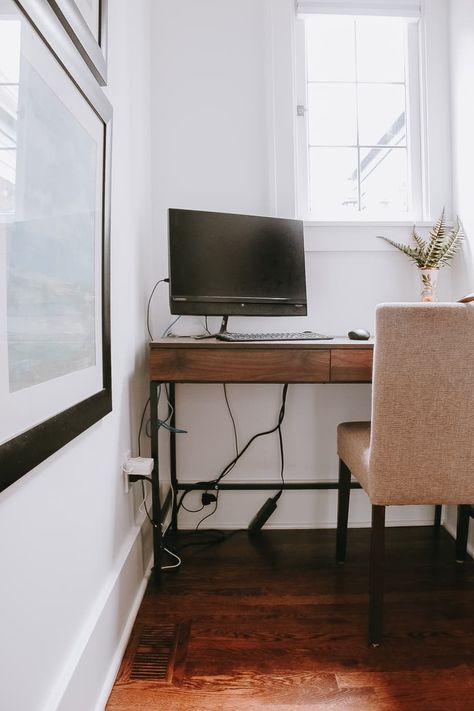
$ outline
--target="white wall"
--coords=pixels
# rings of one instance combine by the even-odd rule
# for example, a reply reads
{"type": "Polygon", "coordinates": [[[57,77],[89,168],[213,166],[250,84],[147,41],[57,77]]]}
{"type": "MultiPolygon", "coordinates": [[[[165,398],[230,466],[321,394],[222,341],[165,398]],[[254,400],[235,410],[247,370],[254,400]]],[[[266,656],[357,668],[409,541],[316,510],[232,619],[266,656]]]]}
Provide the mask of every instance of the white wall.
{"type": "MultiPolygon", "coordinates": [[[[472,168],[474,156],[474,99],[472,89],[474,70],[474,4],[469,0],[451,0],[450,7],[451,14],[450,28],[452,101],[453,145],[454,186],[454,206],[462,221],[466,237],[466,242],[463,258],[462,268],[459,272],[460,282],[464,294],[474,292],[474,206],[472,198],[472,168]]],[[[450,507],[447,520],[450,530],[454,531],[456,524],[456,507],[450,507]]],[[[474,554],[474,527],[471,523],[470,547],[471,553],[474,554]]]]}
{"type": "MultiPolygon", "coordinates": [[[[291,120],[273,121],[272,108],[285,87],[269,85],[281,77],[272,73],[272,46],[268,22],[284,28],[289,0],[182,0],[179,4],[162,0],[114,1],[110,7],[109,57],[110,83],[107,93],[114,106],[112,237],[112,302],[113,412],[0,495],[0,559],[3,565],[0,592],[0,708],[10,711],[81,711],[102,708],[140,598],[150,546],[148,526],[142,534],[135,496],[124,494],[120,472],[123,451],[135,448],[139,418],[147,391],[144,313],[152,281],[166,275],[166,209],[171,206],[270,214],[292,206],[292,178],[282,182],[282,154],[291,170],[291,149],[274,150],[288,135],[291,120]]],[[[289,328],[311,327],[341,333],[353,326],[373,327],[373,309],[380,300],[417,299],[416,278],[402,254],[371,247],[371,235],[352,228],[337,236],[320,232],[306,235],[310,313],[306,319],[285,321],[289,328]],[[341,251],[353,237],[358,237],[352,249],[341,251]]],[[[333,476],[336,470],[335,425],[339,420],[369,417],[369,385],[292,386],[284,429],[287,477],[333,476]]],[[[455,169],[455,209],[461,215],[470,242],[474,233],[470,172],[473,154],[471,80],[474,68],[474,20],[471,0],[451,0],[455,169]]],[[[185,478],[213,478],[233,454],[233,439],[221,388],[194,385],[178,388],[179,423],[190,431],[180,439],[179,465],[185,478]]],[[[280,387],[230,385],[229,394],[236,416],[240,441],[275,421],[280,395],[280,387]]],[[[335,511],[333,494],[285,493],[271,525],[332,525],[335,511]]],[[[211,525],[228,526],[245,525],[266,495],[229,494],[225,494],[211,525]]],[[[278,469],[276,438],[258,444],[234,473],[239,477],[277,478],[278,469]]],[[[456,267],[442,282],[442,299],[473,290],[472,263],[467,253],[462,268],[456,267]]],[[[158,336],[170,320],[164,286],[153,302],[153,326],[158,336]]],[[[351,519],[357,524],[367,522],[367,507],[357,493],[351,519]]],[[[430,512],[420,508],[407,513],[409,521],[429,520],[430,512]]],[[[200,327],[193,319],[182,319],[181,332],[200,327]]],[[[182,521],[191,526],[198,519],[190,515],[182,521]]],[[[235,329],[249,324],[235,319],[235,329]]],[[[290,37],[283,45],[291,50],[290,37]]]]}
{"type": "MultiPolygon", "coordinates": [[[[290,215],[294,205],[294,169],[292,121],[292,75],[291,0],[212,0],[171,2],[156,0],[155,5],[154,125],[156,132],[154,160],[156,181],[155,226],[156,251],[163,257],[154,264],[163,265],[166,255],[166,211],[169,206],[248,213],[290,215]]],[[[306,229],[309,312],[307,318],[267,319],[231,319],[231,329],[312,329],[343,335],[351,327],[373,328],[375,304],[384,301],[419,300],[415,271],[403,255],[387,249],[374,236],[381,233],[408,239],[410,227],[373,229],[351,226],[338,230],[319,226],[306,229]]],[[[366,385],[290,386],[284,432],[287,479],[327,478],[336,476],[335,432],[338,421],[370,417],[370,386],[366,385]]],[[[178,464],[181,478],[190,480],[213,479],[233,456],[232,429],[221,386],[178,386],[178,424],[189,432],[178,437],[178,464]]],[[[276,423],[281,387],[229,385],[229,395],[236,418],[240,444],[252,434],[276,423]]],[[[285,492],[269,526],[330,526],[335,522],[334,494],[326,492],[285,492]]],[[[276,435],[255,444],[230,475],[236,479],[278,479],[278,451],[276,435]]],[[[269,493],[224,493],[217,512],[205,525],[227,527],[245,526],[269,493]]],[[[391,521],[430,522],[432,513],[428,508],[390,510],[391,521]]],[[[362,525],[368,522],[368,508],[363,494],[355,492],[351,509],[352,523],[362,525]]],[[[175,332],[183,334],[203,330],[199,320],[187,317],[175,325],[175,332]]],[[[450,299],[457,293],[448,270],[441,277],[441,298],[450,299]]],[[[161,321],[168,312],[166,289],[158,297],[154,309],[161,321]]],[[[193,527],[208,509],[201,514],[181,514],[181,525],[193,527]]],[[[185,500],[189,508],[198,508],[199,494],[192,494],[185,500]]],[[[446,72],[439,76],[438,92],[446,94],[446,72]]],[[[445,199],[450,202],[450,166],[442,166],[449,187],[445,199]]],[[[435,215],[443,205],[432,205],[435,215]]],[[[435,0],[443,10],[446,3],[435,0]]],[[[157,270],[156,278],[167,275],[157,270]]]]}
{"type": "Polygon", "coordinates": [[[133,448],[146,390],[144,311],[150,282],[149,259],[151,227],[150,88],[150,0],[133,3],[115,0],[110,6],[109,62],[111,83],[106,93],[114,106],[112,213],[112,314],[113,412],[63,448],[0,495],[0,553],[2,582],[0,588],[0,708],[6,711],[83,711],[104,708],[100,699],[107,695],[119,662],[129,622],[142,592],[145,568],[150,549],[148,539],[144,550],[136,517],[133,494],[124,494],[121,472],[122,452],[133,448]]]}

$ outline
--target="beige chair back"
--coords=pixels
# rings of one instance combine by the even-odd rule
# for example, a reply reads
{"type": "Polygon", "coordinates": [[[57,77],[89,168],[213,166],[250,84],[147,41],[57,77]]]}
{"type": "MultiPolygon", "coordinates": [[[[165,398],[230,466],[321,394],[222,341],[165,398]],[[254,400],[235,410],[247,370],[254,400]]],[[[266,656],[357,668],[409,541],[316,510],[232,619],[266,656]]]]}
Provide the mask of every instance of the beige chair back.
{"type": "Polygon", "coordinates": [[[369,489],[373,504],[474,503],[474,304],[442,303],[384,304],[377,307],[373,383],[371,440],[369,466],[369,489]]]}

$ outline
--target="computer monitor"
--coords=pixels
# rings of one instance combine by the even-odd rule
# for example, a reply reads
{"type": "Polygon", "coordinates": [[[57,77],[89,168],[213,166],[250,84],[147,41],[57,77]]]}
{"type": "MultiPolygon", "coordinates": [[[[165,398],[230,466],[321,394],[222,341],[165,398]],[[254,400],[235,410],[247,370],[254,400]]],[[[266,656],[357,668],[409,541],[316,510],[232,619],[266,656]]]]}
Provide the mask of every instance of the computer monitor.
{"type": "Polygon", "coordinates": [[[226,324],[228,315],[269,316],[303,316],[307,314],[303,222],[299,220],[180,209],[169,209],[169,253],[170,309],[172,314],[223,316],[226,324]]]}

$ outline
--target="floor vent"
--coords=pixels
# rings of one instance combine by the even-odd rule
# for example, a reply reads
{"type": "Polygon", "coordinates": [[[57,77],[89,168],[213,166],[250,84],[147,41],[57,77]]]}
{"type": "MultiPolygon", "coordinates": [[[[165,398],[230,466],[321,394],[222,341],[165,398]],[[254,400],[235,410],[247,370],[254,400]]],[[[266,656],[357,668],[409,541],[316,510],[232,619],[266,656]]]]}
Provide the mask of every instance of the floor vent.
{"type": "Polygon", "coordinates": [[[165,684],[178,683],[183,678],[190,628],[190,622],[183,622],[178,624],[145,625],[138,629],[131,642],[128,653],[125,658],[120,676],[120,682],[152,682],[165,684]]]}

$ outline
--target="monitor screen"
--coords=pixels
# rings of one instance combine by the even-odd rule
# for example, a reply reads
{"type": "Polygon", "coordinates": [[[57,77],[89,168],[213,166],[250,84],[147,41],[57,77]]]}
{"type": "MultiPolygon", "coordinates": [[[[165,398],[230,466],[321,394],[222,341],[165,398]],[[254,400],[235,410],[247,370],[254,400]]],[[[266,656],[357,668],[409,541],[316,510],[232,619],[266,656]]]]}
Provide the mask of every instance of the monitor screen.
{"type": "Polygon", "coordinates": [[[169,253],[170,309],[172,314],[204,315],[303,316],[307,314],[303,227],[303,223],[299,220],[176,209],[169,209],[169,253]]]}

